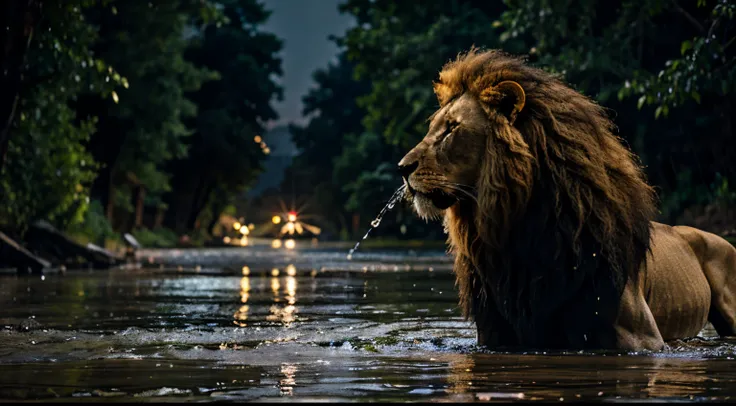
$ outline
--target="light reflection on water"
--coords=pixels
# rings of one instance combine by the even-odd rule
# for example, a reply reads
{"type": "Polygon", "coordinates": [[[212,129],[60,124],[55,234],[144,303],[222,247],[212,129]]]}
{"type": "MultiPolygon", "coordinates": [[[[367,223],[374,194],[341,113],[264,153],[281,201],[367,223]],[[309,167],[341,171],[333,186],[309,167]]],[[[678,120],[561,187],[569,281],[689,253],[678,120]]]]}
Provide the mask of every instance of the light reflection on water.
{"type": "Polygon", "coordinates": [[[283,363],[280,370],[284,377],[280,380],[279,385],[282,395],[286,395],[290,396],[293,395],[294,387],[296,384],[296,372],[299,370],[295,364],[283,363]]]}
{"type": "MultiPolygon", "coordinates": [[[[15,277],[0,279],[0,321],[11,324],[32,315],[47,329],[22,334],[8,328],[0,331],[0,399],[37,399],[58,394],[63,400],[78,396],[109,396],[114,388],[129,399],[142,400],[189,394],[193,400],[261,400],[288,396],[298,399],[473,401],[514,400],[605,400],[653,398],[710,400],[736,396],[736,347],[729,339],[681,344],[660,355],[547,354],[489,353],[474,346],[475,330],[459,316],[452,274],[431,261],[423,262],[414,256],[378,264],[384,271],[357,270],[321,271],[307,254],[269,262],[249,261],[244,255],[234,259],[222,270],[199,258],[200,270],[174,267],[136,271],[80,272],[47,276],[45,280],[15,277]],[[423,265],[424,269],[405,271],[404,264],[423,265]]],[[[392,254],[374,253],[392,258],[392,254]]]]}

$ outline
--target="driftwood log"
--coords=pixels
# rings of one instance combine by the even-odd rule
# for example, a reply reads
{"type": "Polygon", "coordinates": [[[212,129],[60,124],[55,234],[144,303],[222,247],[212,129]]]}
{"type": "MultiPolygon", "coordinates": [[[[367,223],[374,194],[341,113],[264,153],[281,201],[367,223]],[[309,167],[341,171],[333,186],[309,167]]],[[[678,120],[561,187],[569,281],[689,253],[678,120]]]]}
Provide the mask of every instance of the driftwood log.
{"type": "Polygon", "coordinates": [[[51,268],[52,264],[48,261],[35,255],[2,232],[0,232],[0,266],[5,267],[16,268],[18,273],[29,273],[38,274],[51,268]]]}
{"type": "Polygon", "coordinates": [[[30,226],[24,238],[29,251],[49,260],[55,265],[64,265],[68,267],[78,267],[83,266],[95,268],[108,268],[123,262],[123,258],[93,244],[82,245],[69,238],[46,221],[38,221],[30,226]]]}

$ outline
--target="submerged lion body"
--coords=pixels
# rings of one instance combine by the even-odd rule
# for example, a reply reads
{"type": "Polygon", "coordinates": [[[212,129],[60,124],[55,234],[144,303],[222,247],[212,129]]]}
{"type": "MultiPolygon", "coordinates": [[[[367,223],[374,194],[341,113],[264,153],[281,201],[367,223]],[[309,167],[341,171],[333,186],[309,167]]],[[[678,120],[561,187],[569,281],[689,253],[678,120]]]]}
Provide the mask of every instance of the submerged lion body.
{"type": "Polygon", "coordinates": [[[652,222],[656,212],[655,196],[634,156],[611,131],[613,127],[600,106],[547,73],[499,52],[472,50],[444,67],[434,88],[441,106],[433,116],[427,136],[399,164],[417,213],[426,219],[443,217],[454,265],[462,310],[476,321],[479,344],[495,347],[660,349],[666,340],[696,336],[709,319],[721,335],[736,334],[736,250],[722,238],[693,228],[668,226],[652,222]]]}

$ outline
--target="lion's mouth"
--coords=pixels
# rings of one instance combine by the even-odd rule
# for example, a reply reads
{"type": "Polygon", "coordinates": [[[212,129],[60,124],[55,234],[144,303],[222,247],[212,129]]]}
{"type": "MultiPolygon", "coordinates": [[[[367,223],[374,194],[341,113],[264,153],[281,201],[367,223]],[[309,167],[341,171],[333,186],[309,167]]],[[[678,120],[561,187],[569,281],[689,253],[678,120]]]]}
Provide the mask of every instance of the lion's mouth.
{"type": "Polygon", "coordinates": [[[409,194],[415,196],[415,198],[425,199],[430,201],[437,209],[444,210],[450,207],[457,202],[458,199],[455,196],[440,189],[434,189],[428,192],[420,192],[408,185],[409,194]]]}
{"type": "Polygon", "coordinates": [[[438,209],[444,210],[452,206],[457,200],[457,198],[451,194],[445,192],[441,190],[434,190],[427,194],[427,196],[438,209]]]}

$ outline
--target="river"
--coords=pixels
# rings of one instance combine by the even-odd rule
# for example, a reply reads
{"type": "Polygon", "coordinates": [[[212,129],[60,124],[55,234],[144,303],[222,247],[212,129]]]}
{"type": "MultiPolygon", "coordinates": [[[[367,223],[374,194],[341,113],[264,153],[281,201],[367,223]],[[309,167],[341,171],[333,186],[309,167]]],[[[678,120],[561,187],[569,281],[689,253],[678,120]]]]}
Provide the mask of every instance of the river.
{"type": "Polygon", "coordinates": [[[698,338],[670,343],[666,350],[657,353],[579,352],[539,352],[497,353],[476,346],[474,325],[460,317],[450,261],[443,251],[385,250],[359,250],[349,262],[346,258],[348,249],[298,241],[293,248],[266,244],[226,248],[143,250],[137,254],[146,266],[140,269],[74,270],[41,276],[0,275],[0,343],[0,401],[165,401],[507,401],[511,400],[578,401],[695,401],[736,399],[736,340],[716,338],[711,329],[705,329],[698,338]]]}

